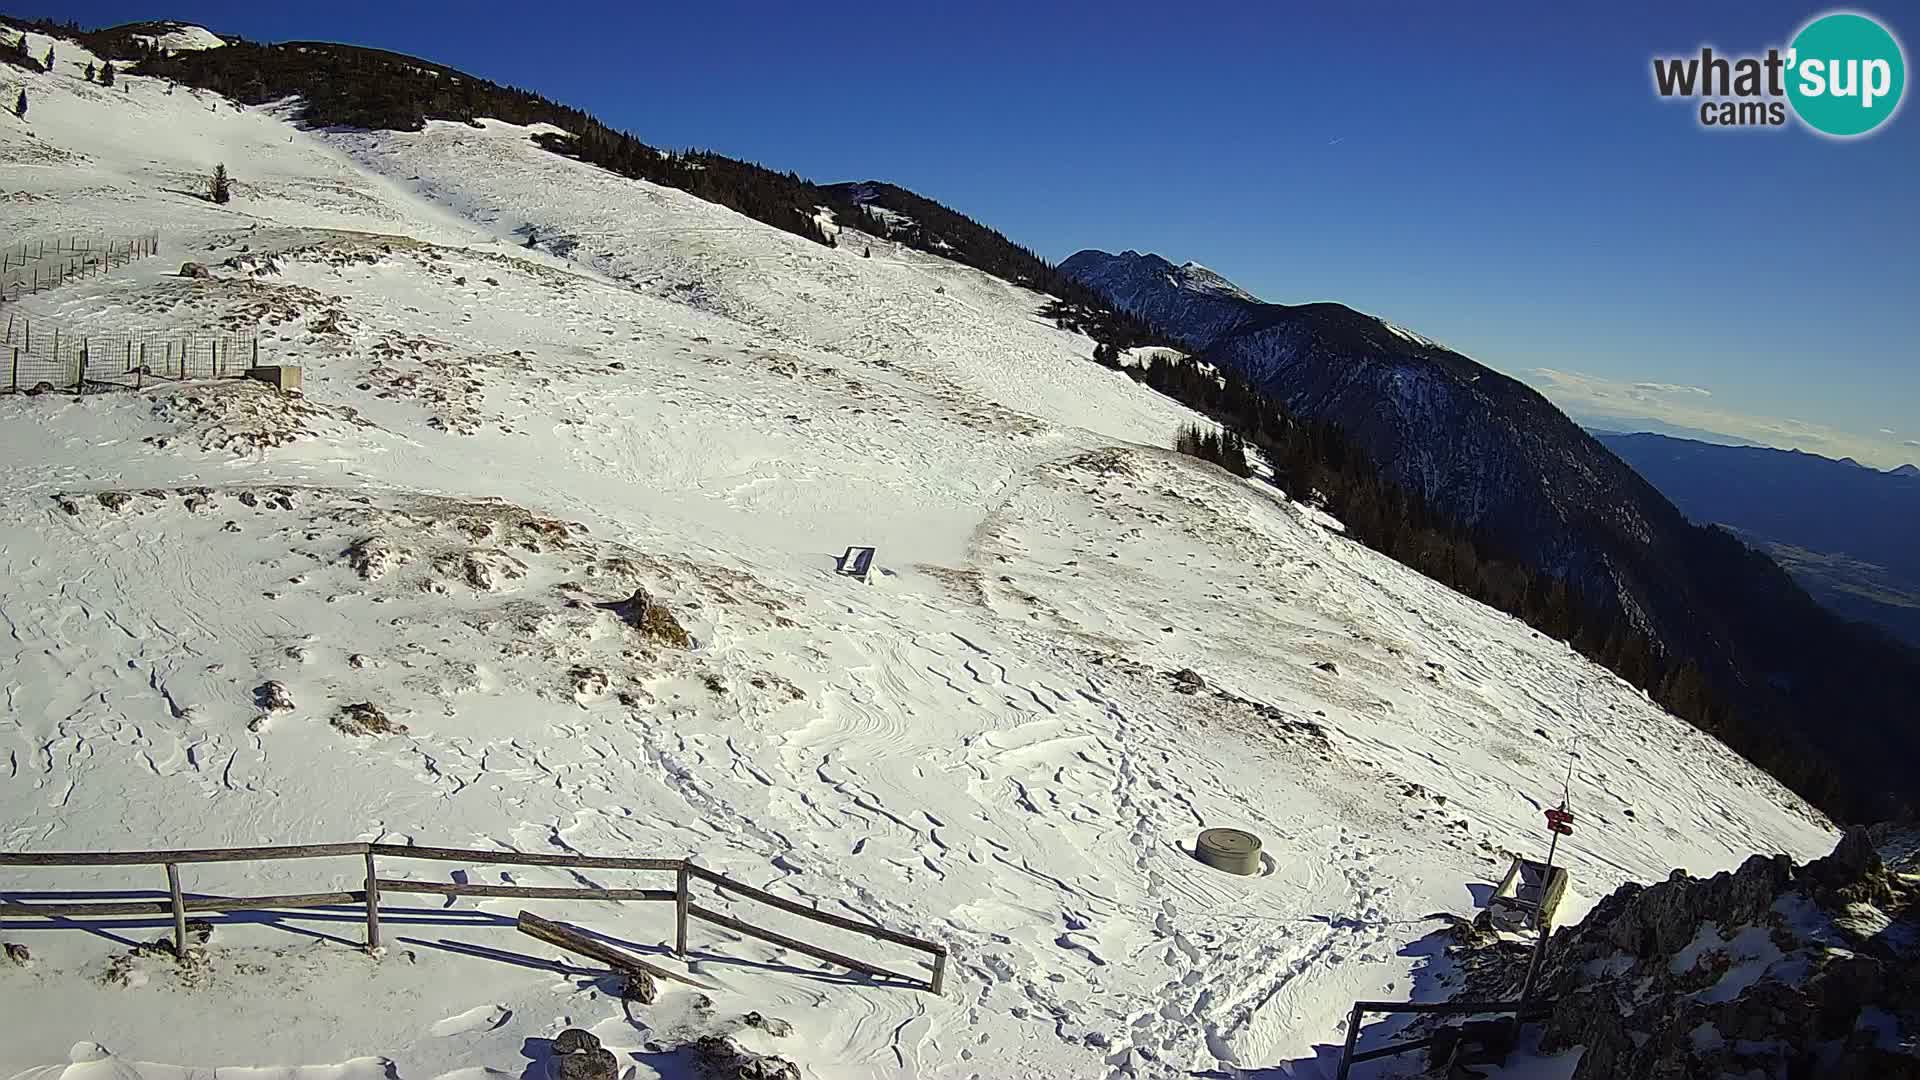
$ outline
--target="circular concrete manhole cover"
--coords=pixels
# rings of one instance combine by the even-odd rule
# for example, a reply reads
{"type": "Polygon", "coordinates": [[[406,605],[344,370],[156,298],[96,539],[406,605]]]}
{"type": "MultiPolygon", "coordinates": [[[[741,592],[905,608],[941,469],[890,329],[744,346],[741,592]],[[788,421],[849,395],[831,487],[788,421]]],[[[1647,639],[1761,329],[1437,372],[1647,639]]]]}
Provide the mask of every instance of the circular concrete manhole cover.
{"type": "Polygon", "coordinates": [[[1238,875],[1252,875],[1260,870],[1261,841],[1257,836],[1241,830],[1226,828],[1213,828],[1200,832],[1195,852],[1200,861],[1219,870],[1238,875]]]}

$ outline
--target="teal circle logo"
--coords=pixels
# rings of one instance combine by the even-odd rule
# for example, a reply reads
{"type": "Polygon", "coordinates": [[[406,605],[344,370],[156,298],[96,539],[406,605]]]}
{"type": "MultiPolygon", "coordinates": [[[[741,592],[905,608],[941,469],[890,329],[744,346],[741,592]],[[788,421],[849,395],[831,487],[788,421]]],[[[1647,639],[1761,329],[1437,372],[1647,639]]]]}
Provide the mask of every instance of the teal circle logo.
{"type": "Polygon", "coordinates": [[[1850,137],[1866,134],[1881,125],[1895,113],[1904,90],[1905,72],[1904,53],[1895,37],[1876,20],[1854,13],[1833,13],[1817,18],[1801,30],[1790,45],[1788,97],[1796,114],[1810,127],[1829,136],[1850,137]]]}

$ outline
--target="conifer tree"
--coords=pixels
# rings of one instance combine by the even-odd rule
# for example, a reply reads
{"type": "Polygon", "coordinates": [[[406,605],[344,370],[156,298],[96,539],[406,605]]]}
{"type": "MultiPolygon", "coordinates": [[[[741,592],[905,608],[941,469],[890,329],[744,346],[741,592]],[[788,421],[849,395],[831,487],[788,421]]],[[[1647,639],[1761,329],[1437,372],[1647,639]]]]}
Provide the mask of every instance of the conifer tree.
{"type": "Polygon", "coordinates": [[[99,81],[102,86],[109,87],[114,86],[116,71],[111,61],[106,61],[102,67],[99,74],[99,81]]]}
{"type": "Polygon", "coordinates": [[[28,99],[23,87],[18,94],[14,109],[16,116],[22,119],[26,117],[28,109],[28,99]]]}
{"type": "Polygon", "coordinates": [[[85,67],[84,72],[86,80],[90,82],[95,80],[96,74],[96,68],[90,61],[85,67]]]}
{"type": "Polygon", "coordinates": [[[50,45],[45,55],[43,62],[44,70],[49,73],[53,72],[55,65],[55,49],[50,45]]]}
{"type": "Polygon", "coordinates": [[[231,194],[231,181],[223,162],[217,165],[210,182],[209,191],[209,197],[214,203],[223,204],[229,202],[231,194]]]}

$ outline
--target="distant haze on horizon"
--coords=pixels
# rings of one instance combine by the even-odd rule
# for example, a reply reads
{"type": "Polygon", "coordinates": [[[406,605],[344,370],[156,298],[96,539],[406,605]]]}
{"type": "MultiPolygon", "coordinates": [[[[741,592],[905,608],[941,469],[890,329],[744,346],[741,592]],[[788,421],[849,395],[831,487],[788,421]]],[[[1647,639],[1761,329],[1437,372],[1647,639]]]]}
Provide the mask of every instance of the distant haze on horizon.
{"type": "MultiPolygon", "coordinates": [[[[608,3],[559,3],[489,19],[455,3],[274,5],[218,0],[67,0],[54,15],[96,25],[171,17],[265,41],[321,37],[415,54],[584,108],[660,147],[704,147],[823,181],[886,179],[955,207],[1056,261],[1082,248],[1149,251],[1206,265],[1260,297],[1290,304],[1331,299],[1419,331],[1537,387],[1572,415],[1636,418],[1888,468],[1920,459],[1920,368],[1910,328],[1912,298],[1920,295],[1920,215],[1911,208],[1911,177],[1920,174],[1920,117],[1909,107],[1867,139],[1829,141],[1801,129],[1703,131],[1690,105],[1654,95],[1650,60],[1712,47],[1729,55],[1781,46],[1824,6],[1723,0],[1630,12],[1548,9],[1513,3],[1460,11],[1114,5],[1094,10],[997,4],[888,12],[885,18],[841,18],[804,41],[778,6],[724,3],[649,10],[608,3]],[[566,33],[527,34],[529,17],[566,33]]],[[[1920,20],[1907,9],[1870,10],[1907,42],[1920,40],[1920,20]]]]}

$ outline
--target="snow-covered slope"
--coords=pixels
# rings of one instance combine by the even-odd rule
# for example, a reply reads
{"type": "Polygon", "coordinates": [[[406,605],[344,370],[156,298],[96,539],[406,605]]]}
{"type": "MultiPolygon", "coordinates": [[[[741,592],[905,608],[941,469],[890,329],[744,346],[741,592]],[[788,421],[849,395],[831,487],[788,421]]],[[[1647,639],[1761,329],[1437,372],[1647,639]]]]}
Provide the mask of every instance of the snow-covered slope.
{"type": "Polygon", "coordinates": [[[177,22],[155,23],[143,28],[151,32],[135,33],[135,37],[154,47],[171,52],[195,51],[223,47],[226,43],[220,36],[203,27],[177,22]]]}
{"type": "MultiPolygon", "coordinates": [[[[1278,493],[1160,449],[1193,415],[1086,358],[1093,345],[1038,318],[1039,295],[880,240],[826,249],[676,192],[613,177],[535,148],[520,127],[434,123],[421,133],[304,132],[283,117],[129,75],[111,92],[61,75],[36,84],[29,124],[0,117],[0,182],[15,235],[160,232],[164,256],[9,304],[9,314],[67,332],[257,330],[264,360],[305,367],[304,400],[241,382],[0,400],[0,813],[6,850],[122,849],[353,840],[697,858],[771,891],[950,942],[954,958],[944,997],[873,985],[781,950],[700,927],[690,970],[720,987],[707,1010],[677,985],[641,1009],[511,932],[515,901],[407,903],[388,913],[388,954],[365,958],[352,909],[217,919],[204,965],[126,954],[163,923],[6,924],[34,966],[0,971],[0,1066],[33,1070],[109,1049],[127,1063],[315,1067],[297,1076],[538,1074],[544,1040],[570,1024],[592,1028],[636,1078],[674,1073],[656,1045],[757,1012],[792,1021],[794,1036],[739,1035],[820,1075],[1173,1076],[1229,1068],[1323,1070],[1351,999],[1423,993],[1429,913],[1468,910],[1512,850],[1533,852],[1570,760],[1582,831],[1562,851],[1587,896],[1679,867],[1708,873],[1763,849],[1804,857],[1831,845],[1832,831],[1766,777],[1566,648],[1340,537],[1335,523],[1278,493]],[[1250,827],[1267,841],[1262,874],[1224,878],[1187,855],[1199,828],[1250,827]],[[601,607],[639,588],[671,607],[696,640],[689,650],[649,642],[601,607]],[[874,543],[881,572],[866,586],[831,574],[834,553],[874,543]],[[352,704],[374,704],[405,731],[355,736],[332,723],[352,704]],[[223,160],[238,182],[224,208],[189,194],[223,160]],[[209,282],[167,274],[189,258],[215,267],[209,282]]],[[[189,867],[189,892],[287,893],[358,886],[357,864],[189,867]]],[[[532,903],[671,964],[671,916],[658,905],[532,903]]],[[[0,871],[7,897],[154,889],[156,871],[0,871]]],[[[426,863],[382,871],[473,883],[578,884],[559,871],[426,863]]]]}

